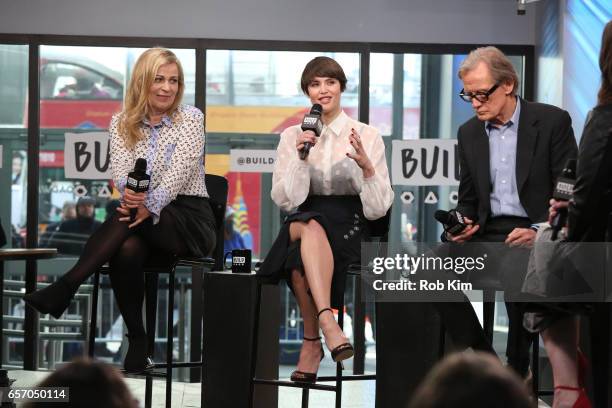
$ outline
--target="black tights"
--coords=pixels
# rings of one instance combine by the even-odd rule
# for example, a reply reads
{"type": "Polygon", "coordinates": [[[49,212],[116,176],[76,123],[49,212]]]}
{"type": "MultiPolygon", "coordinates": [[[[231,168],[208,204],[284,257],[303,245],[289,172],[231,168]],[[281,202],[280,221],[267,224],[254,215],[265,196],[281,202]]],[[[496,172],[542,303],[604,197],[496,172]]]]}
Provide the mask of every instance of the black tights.
{"type": "Polygon", "coordinates": [[[110,274],[111,284],[121,313],[130,335],[138,336],[145,334],[142,317],[142,305],[144,298],[144,275],[142,266],[150,253],[156,250],[178,255],[186,255],[187,250],[183,240],[176,232],[171,217],[162,214],[159,223],[154,226],[150,218],[140,225],[132,229],[128,228],[128,223],[119,221],[119,215],[115,215],[110,218],[88,239],[83,252],[76,264],[61,278],[69,284],[74,291],[89,277],[107,261],[110,265],[110,274]]]}

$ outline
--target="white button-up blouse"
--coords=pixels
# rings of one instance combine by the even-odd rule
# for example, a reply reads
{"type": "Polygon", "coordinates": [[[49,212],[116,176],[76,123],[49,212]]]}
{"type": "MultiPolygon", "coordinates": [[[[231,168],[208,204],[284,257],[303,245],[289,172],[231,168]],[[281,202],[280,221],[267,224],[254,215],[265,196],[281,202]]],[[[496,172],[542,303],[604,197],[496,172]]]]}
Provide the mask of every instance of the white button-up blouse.
{"type": "Polygon", "coordinates": [[[302,131],[300,125],[291,126],[282,132],[277,150],[277,158],[274,169],[271,196],[274,202],[285,211],[292,211],[305,201],[308,195],[359,195],[362,203],[365,217],[371,221],[384,216],[392,204],[394,193],[391,187],[388,170],[386,163],[384,142],[377,129],[352,119],[342,111],[328,126],[324,126],[322,133],[306,160],[300,160],[296,146],[296,138],[302,131]],[[355,153],[348,140],[353,127],[361,138],[363,146],[375,169],[375,175],[364,179],[362,171],[353,159],[346,156],[346,152],[355,153]]]}

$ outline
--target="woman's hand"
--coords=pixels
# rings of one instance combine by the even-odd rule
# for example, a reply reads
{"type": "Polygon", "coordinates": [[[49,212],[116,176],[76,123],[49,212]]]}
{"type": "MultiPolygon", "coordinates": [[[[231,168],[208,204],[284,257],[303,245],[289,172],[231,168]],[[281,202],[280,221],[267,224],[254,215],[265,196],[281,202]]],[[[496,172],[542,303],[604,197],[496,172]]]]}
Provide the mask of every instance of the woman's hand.
{"type": "Polygon", "coordinates": [[[345,153],[349,158],[353,159],[362,170],[364,178],[368,178],[373,176],[375,174],[375,170],[370,160],[363,147],[360,135],[352,127],[349,137],[350,143],[356,152],[353,154],[349,152],[345,153]]]}
{"type": "Polygon", "coordinates": [[[300,152],[304,149],[305,145],[305,143],[310,143],[311,145],[311,149],[317,143],[317,139],[318,139],[312,131],[307,131],[309,132],[303,132],[299,135],[297,136],[296,141],[296,146],[298,151],[300,152]]]}
{"type": "Polygon", "coordinates": [[[120,217],[119,220],[125,222],[131,222],[128,228],[132,228],[138,225],[148,218],[151,214],[148,209],[143,205],[146,198],[146,192],[137,193],[130,189],[126,188],[124,192],[123,199],[121,206],[116,209],[124,217],[120,217]],[[132,221],[130,215],[130,209],[137,209],[133,222],[132,221]]]}
{"type": "Polygon", "coordinates": [[[146,198],[146,192],[137,193],[132,190],[125,188],[123,199],[123,203],[129,208],[137,208],[142,205],[143,205],[146,198]]]}
{"type": "Polygon", "coordinates": [[[552,198],[549,202],[550,206],[549,211],[549,215],[548,220],[549,224],[553,222],[552,221],[556,216],[561,209],[568,208],[569,204],[569,201],[558,201],[552,198]]]}
{"type": "Polygon", "coordinates": [[[117,208],[117,210],[123,217],[119,217],[119,221],[128,222],[132,223],[127,227],[132,228],[140,224],[152,215],[147,208],[143,205],[137,207],[136,215],[133,222],[132,221],[130,215],[130,208],[126,206],[123,202],[120,207],[117,208]]]}

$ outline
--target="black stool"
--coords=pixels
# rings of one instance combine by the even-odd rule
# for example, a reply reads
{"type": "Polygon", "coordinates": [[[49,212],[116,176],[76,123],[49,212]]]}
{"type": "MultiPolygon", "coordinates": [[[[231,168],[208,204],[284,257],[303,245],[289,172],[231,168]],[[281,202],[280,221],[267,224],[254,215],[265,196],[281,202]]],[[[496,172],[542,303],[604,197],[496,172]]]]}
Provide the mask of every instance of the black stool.
{"type": "MultiPolygon", "coordinates": [[[[336,376],[319,376],[316,383],[301,383],[288,380],[260,379],[255,377],[256,365],[253,365],[251,374],[252,382],[251,396],[253,396],[254,386],[258,384],[302,388],[302,395],[301,408],[308,408],[310,389],[335,392],[335,407],[340,408],[342,399],[342,386],[344,381],[376,380],[376,374],[363,374],[363,361],[365,353],[364,323],[365,315],[361,297],[361,272],[367,270],[369,266],[357,265],[349,265],[347,275],[356,277],[355,292],[355,307],[356,311],[354,321],[361,324],[356,329],[354,338],[355,346],[355,358],[360,360],[362,364],[357,363],[354,367],[352,375],[342,375],[343,370],[341,362],[336,363],[336,376]],[[329,385],[319,384],[319,382],[335,382],[335,385],[329,385]]],[[[388,234],[391,209],[389,209],[384,217],[368,222],[370,232],[365,242],[379,242],[379,252],[387,249],[385,245],[388,240],[388,234]]],[[[257,355],[257,344],[258,334],[261,285],[271,283],[264,279],[260,279],[258,283],[255,309],[256,313],[254,327],[255,333],[252,338],[254,355],[257,355]]],[[[338,324],[342,329],[344,322],[344,296],[338,308],[338,324]]]]}
{"type": "MultiPolygon", "coordinates": [[[[149,354],[153,356],[155,341],[155,334],[157,314],[157,295],[159,275],[167,273],[168,277],[167,343],[166,348],[166,364],[155,364],[153,370],[144,374],[146,382],[145,391],[145,407],[151,407],[152,399],[152,385],[153,377],[166,377],[166,396],[165,403],[167,408],[171,408],[172,370],[176,368],[201,368],[202,364],[200,348],[201,340],[202,316],[202,274],[204,269],[215,270],[221,270],[223,261],[223,232],[228,186],[227,181],[224,177],[206,174],[205,178],[210,204],[216,221],[216,239],[217,243],[214,252],[214,258],[179,257],[167,254],[158,254],[149,258],[144,266],[145,278],[145,315],[149,354]],[[192,321],[191,340],[192,348],[191,355],[198,354],[198,361],[176,362],[172,361],[174,319],[173,312],[175,285],[175,271],[178,266],[192,267],[192,321]],[[154,369],[165,369],[165,373],[155,372],[154,369]]],[[[91,316],[88,343],[88,355],[94,358],[95,336],[97,321],[97,313],[98,295],[100,283],[100,274],[109,272],[106,264],[94,274],[93,281],[93,291],[91,316]]]]}

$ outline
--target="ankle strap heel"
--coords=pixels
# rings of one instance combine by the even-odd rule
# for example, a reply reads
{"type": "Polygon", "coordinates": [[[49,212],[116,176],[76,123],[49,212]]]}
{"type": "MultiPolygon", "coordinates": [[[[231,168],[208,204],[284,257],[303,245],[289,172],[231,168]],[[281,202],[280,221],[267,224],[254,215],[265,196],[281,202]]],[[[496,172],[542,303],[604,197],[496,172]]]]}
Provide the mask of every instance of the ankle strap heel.
{"type": "Polygon", "coordinates": [[[318,313],[317,312],[316,319],[319,320],[321,314],[327,311],[330,311],[333,315],[333,310],[330,308],[323,308],[325,309],[321,309],[318,313]]]}
{"type": "MultiPolygon", "coordinates": [[[[334,362],[340,362],[347,359],[352,357],[354,354],[354,349],[352,345],[348,342],[341,344],[336,347],[331,351],[331,355],[334,362]]],[[[330,311],[333,315],[333,310],[330,308],[324,308],[318,312],[316,318],[318,321],[320,316],[323,312],[330,311]]]]}

